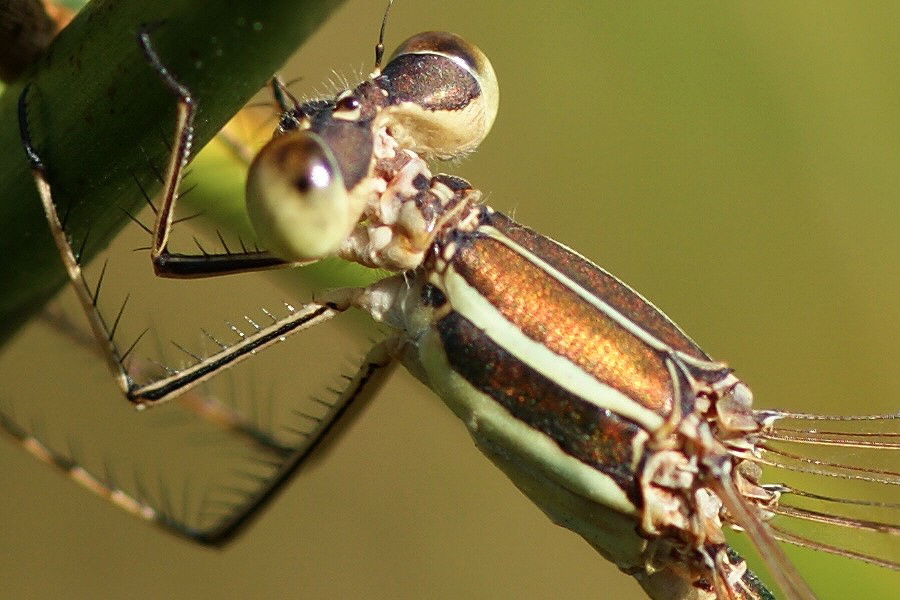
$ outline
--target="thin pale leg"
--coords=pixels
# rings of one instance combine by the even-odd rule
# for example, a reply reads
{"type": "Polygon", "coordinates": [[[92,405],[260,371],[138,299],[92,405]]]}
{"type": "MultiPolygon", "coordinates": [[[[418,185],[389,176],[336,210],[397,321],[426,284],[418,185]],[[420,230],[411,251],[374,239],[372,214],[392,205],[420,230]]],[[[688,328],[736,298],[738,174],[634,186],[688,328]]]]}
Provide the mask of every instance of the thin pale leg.
{"type": "Polygon", "coordinates": [[[70,457],[48,447],[12,419],[0,412],[0,432],[10,437],[28,453],[59,471],[92,493],[103,498],[141,520],[150,522],[170,533],[207,545],[224,545],[242,531],[289,482],[314,453],[319,454],[333,443],[345,427],[364,407],[374,395],[393,365],[392,354],[397,340],[389,339],[378,344],[369,351],[356,373],[333,402],[325,403],[325,412],[321,415],[301,415],[314,425],[309,430],[297,431],[304,439],[278,467],[277,471],[260,486],[251,491],[241,501],[213,511],[209,505],[199,519],[216,522],[210,529],[188,525],[186,521],[159,509],[146,499],[119,488],[112,482],[89,472],[70,457]]]}
{"type": "MultiPolygon", "coordinates": [[[[329,303],[312,303],[297,309],[287,305],[289,316],[279,319],[268,313],[273,322],[264,328],[250,321],[253,330],[247,334],[232,326],[239,339],[236,344],[226,345],[209,336],[222,350],[189,367],[150,384],[139,386],[132,381],[124,364],[128,351],[121,353],[113,340],[121,312],[110,327],[97,309],[98,287],[92,291],[86,283],[81,268],[55,207],[45,167],[30,140],[26,115],[27,89],[20,99],[19,115],[22,139],[54,242],[101,353],[124,395],[139,408],[167,401],[194,388],[214,375],[287,336],[327,320],[349,307],[352,294],[334,296],[329,303]]],[[[315,423],[309,430],[300,431],[305,440],[282,455],[275,465],[276,473],[246,495],[245,499],[213,515],[216,524],[211,528],[196,527],[173,517],[169,511],[160,511],[142,497],[126,492],[107,479],[93,475],[68,456],[54,451],[6,416],[0,417],[0,429],[17,440],[30,454],[64,472],[79,484],[137,517],[153,522],[171,532],[208,544],[222,544],[232,537],[263,508],[290,479],[341,418],[357,411],[347,411],[351,406],[371,397],[372,383],[390,362],[387,344],[383,343],[373,349],[364,365],[335,402],[326,404],[325,415],[308,417],[315,423]]],[[[167,86],[179,97],[175,146],[166,175],[162,199],[153,236],[152,253],[157,273],[168,276],[201,276],[285,266],[284,262],[260,252],[185,257],[169,254],[166,249],[181,172],[188,158],[192,142],[193,101],[187,89],[171,76],[155,55],[144,31],[140,40],[149,60],[167,86]]]]}
{"type": "Polygon", "coordinates": [[[166,171],[154,228],[152,233],[151,258],[154,270],[158,276],[173,278],[198,278],[292,266],[298,266],[303,263],[286,262],[264,251],[249,251],[243,248],[241,252],[205,253],[197,255],[175,254],[168,251],[168,243],[174,220],[174,211],[178,196],[178,189],[184,168],[188,163],[193,144],[193,125],[196,108],[194,99],[189,89],[177,80],[160,59],[153,48],[148,29],[143,29],[138,36],[139,44],[152,68],[156,71],[164,85],[176,96],[177,112],[173,148],[166,171]]]}
{"type": "MultiPolygon", "coordinates": [[[[329,319],[346,308],[312,303],[296,310],[288,305],[289,316],[279,320],[272,316],[272,324],[267,327],[254,326],[255,331],[248,334],[233,328],[241,340],[233,345],[226,345],[210,337],[222,350],[192,366],[146,385],[136,385],[129,376],[123,361],[129,352],[120,352],[113,339],[121,311],[110,327],[97,309],[98,286],[92,292],[85,282],[80,264],[68,239],[52,198],[52,191],[46,175],[46,169],[31,141],[27,123],[26,102],[29,88],[25,88],[19,100],[20,133],[51,233],[69,278],[90,324],[92,333],[117,384],[128,400],[140,408],[162,403],[185,392],[262,348],[291,334],[329,319]]],[[[178,98],[175,143],[165,178],[162,199],[158,210],[151,251],[155,271],[158,275],[173,277],[202,277],[257,270],[290,265],[264,252],[252,252],[192,255],[173,255],[166,249],[172,225],[178,185],[183,168],[189,157],[193,136],[194,101],[188,89],[175,79],[161,62],[150,44],[148,31],[141,31],[139,40],[148,60],[163,81],[178,98]]]]}
{"type": "MultiPolygon", "coordinates": [[[[246,334],[234,328],[240,339],[231,346],[212,339],[222,350],[172,375],[145,385],[137,385],[131,379],[123,362],[129,352],[121,353],[114,342],[117,319],[112,326],[108,325],[97,308],[97,291],[91,291],[85,281],[81,267],[69,242],[52,199],[51,189],[46,177],[46,170],[30,141],[25,115],[26,89],[20,98],[19,110],[22,139],[31,164],[31,168],[54,242],[59,252],[66,272],[89,322],[92,333],[117,384],[127,399],[140,408],[151,406],[165,402],[209,379],[220,370],[231,366],[273,343],[283,340],[287,336],[327,320],[348,307],[349,301],[343,305],[310,303],[298,309],[288,306],[289,315],[279,320],[272,317],[273,323],[266,327],[256,327],[254,332],[246,334]]],[[[166,236],[154,236],[164,243],[166,236]]]]}
{"type": "MultiPolygon", "coordinates": [[[[285,458],[293,451],[293,446],[285,443],[259,424],[258,420],[249,417],[236,410],[206,389],[197,389],[181,394],[176,401],[201,419],[258,448],[262,451],[285,458]]],[[[40,322],[76,346],[97,357],[103,359],[102,349],[91,334],[76,325],[60,310],[49,307],[42,310],[40,322]]],[[[159,373],[159,365],[151,361],[131,357],[126,361],[128,377],[146,379],[141,373],[159,373]]]]}

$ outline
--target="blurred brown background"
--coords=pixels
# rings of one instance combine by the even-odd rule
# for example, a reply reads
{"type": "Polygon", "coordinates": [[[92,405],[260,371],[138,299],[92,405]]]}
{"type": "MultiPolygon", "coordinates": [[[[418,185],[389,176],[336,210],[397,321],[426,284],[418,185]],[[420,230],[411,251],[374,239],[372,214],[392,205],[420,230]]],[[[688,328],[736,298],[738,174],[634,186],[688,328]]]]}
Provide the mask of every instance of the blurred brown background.
{"type": "MultiPolygon", "coordinates": [[[[422,29],[448,29],[473,40],[489,55],[501,81],[501,112],[489,139],[474,156],[450,168],[486,191],[488,203],[589,256],[651,298],[716,358],[726,359],[753,388],[759,405],[822,412],[896,412],[900,403],[900,371],[896,366],[900,327],[900,44],[896,35],[900,9],[894,2],[855,4],[766,3],[640,8],[627,3],[445,2],[399,1],[388,24],[387,47],[422,29]]],[[[222,552],[210,551],[172,539],[89,496],[8,444],[0,446],[3,491],[0,501],[0,595],[23,598],[241,598],[643,598],[637,586],[599,558],[578,537],[555,527],[475,451],[464,430],[434,396],[404,372],[398,372],[343,442],[317,467],[306,471],[250,532],[222,552]]],[[[62,449],[72,444],[90,465],[107,465],[126,482],[134,471],[152,484],[161,477],[178,505],[184,488],[201,497],[204,477],[182,466],[186,459],[234,464],[233,447],[219,456],[207,433],[184,433],[184,414],[175,407],[137,416],[117,396],[98,362],[38,324],[27,329],[0,361],[3,404],[62,449]],[[133,441],[148,431],[167,442],[133,441]]],[[[134,283],[124,277],[131,270],[149,274],[145,256],[127,252],[142,240],[132,230],[132,239],[112,255],[110,278],[150,304],[129,312],[134,331],[180,322],[190,342],[198,330],[293,297],[242,278],[208,282],[134,283]]],[[[347,373],[373,334],[366,326],[354,339],[338,327],[289,343],[244,371],[222,392],[280,406],[322,390],[303,373],[347,373]]],[[[350,77],[369,70],[383,2],[349,2],[298,54],[291,69],[297,94],[310,93],[335,70],[350,77]]],[[[822,598],[887,597],[897,589],[898,575],[799,550],[792,555],[822,598]]],[[[140,354],[157,357],[152,339],[140,354]]]]}

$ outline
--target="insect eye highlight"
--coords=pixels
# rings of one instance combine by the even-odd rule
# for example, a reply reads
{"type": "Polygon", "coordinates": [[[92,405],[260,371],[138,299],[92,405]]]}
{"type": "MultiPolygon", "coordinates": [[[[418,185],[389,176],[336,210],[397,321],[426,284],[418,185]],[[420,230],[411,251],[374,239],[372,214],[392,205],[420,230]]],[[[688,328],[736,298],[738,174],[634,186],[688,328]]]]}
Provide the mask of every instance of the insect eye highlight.
{"type": "Polygon", "coordinates": [[[331,183],[333,178],[332,170],[329,165],[325,164],[321,161],[317,161],[308,165],[307,171],[300,173],[296,178],[294,182],[294,187],[301,193],[306,194],[312,191],[317,190],[327,189],[331,183]]]}

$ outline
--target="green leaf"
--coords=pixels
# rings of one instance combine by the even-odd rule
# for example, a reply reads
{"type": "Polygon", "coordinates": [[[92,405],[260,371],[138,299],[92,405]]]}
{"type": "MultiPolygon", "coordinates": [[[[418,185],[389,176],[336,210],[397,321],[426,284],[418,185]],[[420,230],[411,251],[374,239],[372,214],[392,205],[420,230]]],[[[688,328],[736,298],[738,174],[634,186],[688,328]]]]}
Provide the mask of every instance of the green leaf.
{"type": "MultiPolygon", "coordinates": [[[[159,188],[157,169],[166,164],[176,103],[147,63],[134,38],[141,24],[156,24],[151,39],[164,64],[193,92],[197,105],[195,149],[202,147],[268,79],[341,0],[269,0],[265,2],[242,0],[216,4],[186,0],[102,0],[90,3],[56,39],[46,55],[22,81],[31,83],[27,107],[28,125],[36,147],[48,167],[54,198],[77,245],[87,236],[83,259],[88,260],[106,245],[144,201],[140,188],[153,195],[159,188]]],[[[0,282],[0,343],[17,330],[66,280],[50,237],[20,143],[16,106],[23,84],[10,86],[0,100],[0,145],[7,150],[0,157],[0,257],[0,282]]]]}

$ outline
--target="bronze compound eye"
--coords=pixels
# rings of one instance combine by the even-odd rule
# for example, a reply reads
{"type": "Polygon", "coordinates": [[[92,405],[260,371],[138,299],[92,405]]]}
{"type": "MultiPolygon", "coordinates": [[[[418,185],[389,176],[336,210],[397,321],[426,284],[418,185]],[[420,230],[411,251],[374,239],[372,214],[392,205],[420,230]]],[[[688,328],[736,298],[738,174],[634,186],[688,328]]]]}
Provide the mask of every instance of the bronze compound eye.
{"type": "Polygon", "coordinates": [[[498,112],[499,89],[495,73],[488,59],[480,49],[455,34],[443,32],[425,32],[409,38],[396,51],[382,72],[389,95],[389,107],[384,111],[387,127],[402,145],[426,157],[451,158],[474,150],[487,135],[498,112]]]}

